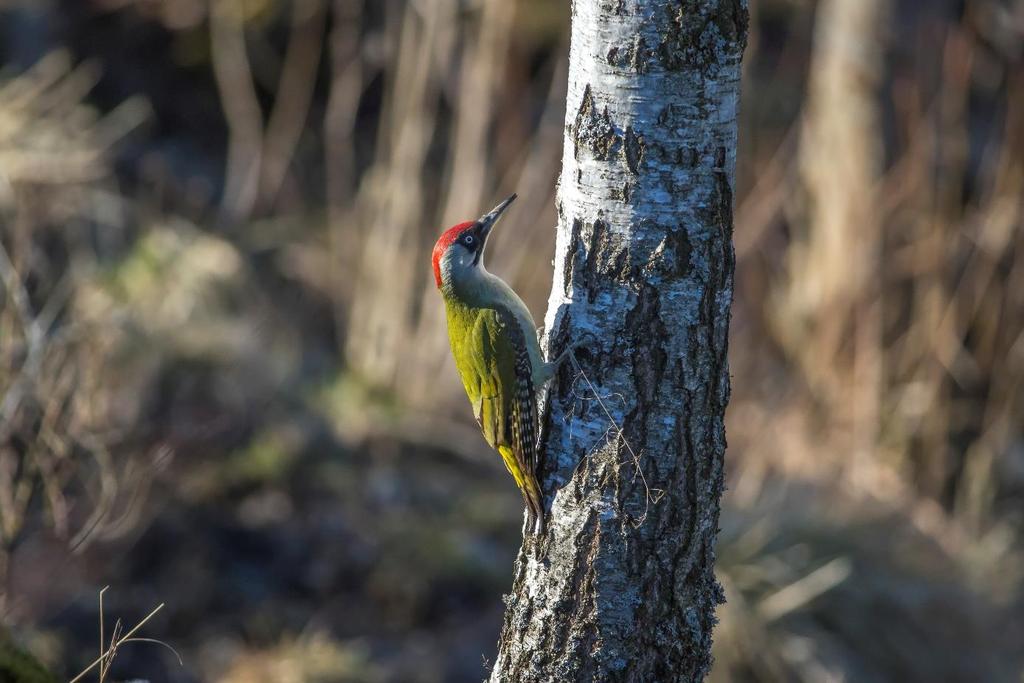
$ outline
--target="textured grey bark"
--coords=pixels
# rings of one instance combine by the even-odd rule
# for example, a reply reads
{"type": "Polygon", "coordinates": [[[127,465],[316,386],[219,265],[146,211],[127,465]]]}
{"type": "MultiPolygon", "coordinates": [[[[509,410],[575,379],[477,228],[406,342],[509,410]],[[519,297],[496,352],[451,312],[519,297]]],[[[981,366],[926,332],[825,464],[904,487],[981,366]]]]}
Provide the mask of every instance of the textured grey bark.
{"type": "Polygon", "coordinates": [[[550,510],[547,534],[539,543],[527,543],[519,556],[491,681],[699,681],[709,672],[714,609],[724,598],[712,572],[726,447],[723,420],[729,393],[727,339],[734,261],[731,234],[740,62],[746,38],[746,0],[574,0],[569,82],[554,279],[543,339],[550,358],[570,345],[639,458],[638,466],[587,387],[567,363],[551,386],[549,409],[543,421],[545,454],[542,477],[550,510]]]}

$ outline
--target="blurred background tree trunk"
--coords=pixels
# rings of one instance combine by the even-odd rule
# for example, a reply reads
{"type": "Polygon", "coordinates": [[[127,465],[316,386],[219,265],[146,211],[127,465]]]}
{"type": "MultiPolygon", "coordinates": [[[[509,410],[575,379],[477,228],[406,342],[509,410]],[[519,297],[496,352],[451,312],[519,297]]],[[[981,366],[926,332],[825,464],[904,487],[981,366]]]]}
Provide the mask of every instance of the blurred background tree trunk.
{"type": "Polygon", "coordinates": [[[613,2],[578,0],[574,4],[554,281],[547,313],[545,343],[550,356],[572,345],[601,402],[567,364],[554,384],[545,422],[545,481],[552,500],[547,538],[520,553],[492,681],[700,680],[708,673],[715,606],[724,598],[712,571],[723,479],[724,413],[729,394],[727,339],[733,279],[732,214],[740,63],[747,32],[747,7],[743,0],[613,2]],[[624,430],[618,434],[601,404],[624,430]]]}
{"type": "Polygon", "coordinates": [[[814,56],[810,72],[798,160],[807,229],[794,237],[786,295],[781,297],[776,332],[783,345],[798,361],[815,396],[839,417],[854,440],[848,463],[856,477],[858,465],[869,465],[877,441],[881,394],[881,271],[883,243],[882,208],[873,199],[885,173],[879,91],[883,85],[889,0],[823,0],[817,8],[814,29],[814,56]]]}

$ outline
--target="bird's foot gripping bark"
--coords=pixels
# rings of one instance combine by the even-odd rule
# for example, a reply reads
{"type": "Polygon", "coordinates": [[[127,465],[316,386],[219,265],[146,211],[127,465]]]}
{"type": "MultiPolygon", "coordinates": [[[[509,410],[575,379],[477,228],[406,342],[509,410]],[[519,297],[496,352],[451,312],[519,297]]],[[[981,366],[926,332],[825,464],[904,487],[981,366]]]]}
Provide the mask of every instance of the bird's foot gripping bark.
{"type": "Polygon", "coordinates": [[[526,512],[524,525],[522,530],[524,538],[528,538],[531,536],[539,537],[543,536],[546,528],[543,506],[543,500],[540,496],[538,488],[537,498],[533,499],[526,491],[522,491],[523,496],[526,507],[526,512]]]}
{"type": "Polygon", "coordinates": [[[527,509],[522,530],[523,534],[523,549],[526,554],[537,558],[543,557],[546,553],[546,549],[550,542],[545,535],[546,529],[545,519],[541,517],[534,517],[528,507],[527,509]]]}
{"type": "Polygon", "coordinates": [[[577,372],[583,374],[574,352],[577,348],[583,348],[584,344],[574,344],[567,348],[552,361],[544,364],[544,375],[542,384],[545,384],[552,379],[560,367],[566,360],[570,360],[577,372]]]}

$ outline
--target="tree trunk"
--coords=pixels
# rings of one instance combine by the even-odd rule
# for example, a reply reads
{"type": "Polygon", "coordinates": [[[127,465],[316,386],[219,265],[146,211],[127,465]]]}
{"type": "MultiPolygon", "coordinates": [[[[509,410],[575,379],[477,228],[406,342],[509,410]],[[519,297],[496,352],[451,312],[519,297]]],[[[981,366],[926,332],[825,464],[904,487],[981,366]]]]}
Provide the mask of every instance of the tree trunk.
{"type": "Polygon", "coordinates": [[[567,363],[552,384],[544,428],[543,481],[550,511],[546,538],[526,545],[519,557],[491,681],[699,681],[708,673],[715,606],[724,599],[713,573],[725,444],[723,417],[728,398],[727,339],[734,261],[731,234],[740,62],[746,36],[746,0],[574,0],[569,79],[554,281],[546,321],[545,345],[550,357],[570,345],[623,434],[621,438],[586,384],[567,363]]]}

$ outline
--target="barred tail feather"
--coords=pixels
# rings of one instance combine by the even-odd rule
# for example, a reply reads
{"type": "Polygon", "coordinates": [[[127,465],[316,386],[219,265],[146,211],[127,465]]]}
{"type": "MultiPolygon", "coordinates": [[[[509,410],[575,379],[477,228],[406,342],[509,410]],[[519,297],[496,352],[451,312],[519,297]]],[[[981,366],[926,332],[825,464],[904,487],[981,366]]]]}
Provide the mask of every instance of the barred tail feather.
{"type": "Polygon", "coordinates": [[[538,481],[534,473],[522,467],[523,461],[517,457],[511,448],[506,446],[499,446],[498,450],[507,469],[514,479],[521,492],[528,511],[528,518],[530,531],[536,533],[542,533],[544,528],[544,515],[543,498],[538,481]]]}
{"type": "Polygon", "coordinates": [[[531,475],[526,478],[526,487],[523,489],[524,497],[531,512],[530,517],[530,528],[531,532],[537,535],[543,535],[545,531],[545,519],[543,499],[539,484],[535,476],[531,475]]]}

